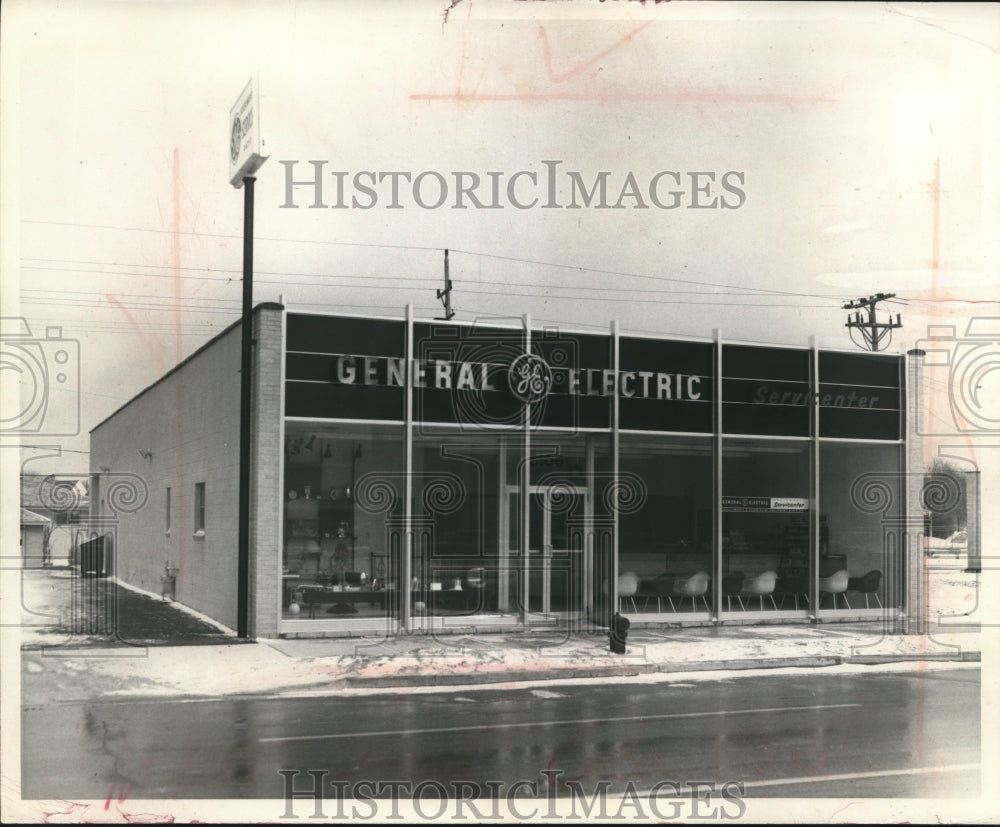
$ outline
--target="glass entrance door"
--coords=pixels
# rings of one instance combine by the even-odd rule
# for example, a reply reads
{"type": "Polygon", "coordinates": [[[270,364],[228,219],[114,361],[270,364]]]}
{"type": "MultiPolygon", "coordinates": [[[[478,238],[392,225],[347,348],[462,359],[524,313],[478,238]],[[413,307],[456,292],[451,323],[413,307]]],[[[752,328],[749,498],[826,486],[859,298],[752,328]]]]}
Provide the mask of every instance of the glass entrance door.
{"type": "Polygon", "coordinates": [[[526,565],[519,548],[520,527],[519,490],[516,486],[507,486],[507,497],[510,557],[519,575],[516,581],[527,584],[527,612],[533,616],[572,615],[582,613],[584,606],[585,538],[587,533],[588,505],[586,488],[562,484],[543,486],[531,486],[528,491],[529,533],[526,565]]]}

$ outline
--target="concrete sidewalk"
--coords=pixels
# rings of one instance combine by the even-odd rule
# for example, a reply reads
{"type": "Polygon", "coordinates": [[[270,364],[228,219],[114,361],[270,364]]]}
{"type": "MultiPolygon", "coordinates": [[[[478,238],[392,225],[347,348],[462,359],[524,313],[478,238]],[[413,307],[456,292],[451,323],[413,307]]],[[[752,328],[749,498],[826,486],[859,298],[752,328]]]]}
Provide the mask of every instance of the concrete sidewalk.
{"type": "Polygon", "coordinates": [[[111,584],[120,622],[119,635],[80,634],[67,624],[65,599],[75,580],[71,576],[49,571],[28,574],[24,582],[25,606],[35,604],[22,631],[23,701],[56,702],[105,697],[212,697],[235,694],[256,695],[322,694],[484,685],[507,686],[517,682],[598,679],[690,679],[700,674],[719,678],[729,672],[767,668],[864,668],[881,663],[974,663],[980,660],[980,635],[976,626],[938,625],[925,635],[885,635],[878,623],[633,628],[628,635],[626,654],[612,654],[606,633],[563,635],[554,629],[492,634],[405,635],[388,637],[240,641],[175,604],[111,584]],[[143,639],[121,634],[129,629],[143,629],[143,639]]]}

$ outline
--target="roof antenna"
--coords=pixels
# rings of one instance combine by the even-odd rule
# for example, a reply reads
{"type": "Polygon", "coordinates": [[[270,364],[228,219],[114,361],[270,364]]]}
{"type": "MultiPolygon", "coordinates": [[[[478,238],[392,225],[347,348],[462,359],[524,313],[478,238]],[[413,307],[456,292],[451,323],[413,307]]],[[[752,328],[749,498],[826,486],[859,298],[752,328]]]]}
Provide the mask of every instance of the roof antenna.
{"type": "Polygon", "coordinates": [[[435,317],[439,320],[449,320],[455,315],[455,311],[451,308],[451,299],[452,283],[449,276],[449,252],[447,248],[444,251],[444,282],[445,286],[443,290],[437,290],[437,299],[442,300],[445,310],[445,317],[435,317]]]}

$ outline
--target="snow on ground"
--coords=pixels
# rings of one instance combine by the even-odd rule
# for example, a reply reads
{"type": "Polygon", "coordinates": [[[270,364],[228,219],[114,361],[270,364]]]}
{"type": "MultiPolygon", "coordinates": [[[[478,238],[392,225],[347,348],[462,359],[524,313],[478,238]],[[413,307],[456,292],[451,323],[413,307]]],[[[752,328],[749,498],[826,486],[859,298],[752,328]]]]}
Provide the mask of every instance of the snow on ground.
{"type": "MultiPolygon", "coordinates": [[[[611,669],[627,680],[696,681],[702,666],[793,658],[841,658],[868,655],[938,655],[979,649],[979,635],[969,633],[967,613],[978,604],[979,578],[952,564],[928,567],[931,636],[885,636],[877,623],[846,623],[689,628],[641,629],[630,634],[627,655],[612,655],[605,635],[578,636],[562,642],[552,631],[474,636],[401,636],[373,642],[359,639],[284,640],[247,644],[60,649],[45,632],[45,625],[57,622],[62,609],[51,579],[42,572],[22,572],[25,619],[23,656],[23,693],[37,700],[69,701],[100,696],[140,697],[207,696],[246,693],[283,693],[316,694],[351,691],[411,691],[384,686],[396,679],[419,676],[476,682],[489,675],[485,688],[505,686],[500,676],[539,678],[589,679],[611,669]],[[951,618],[965,625],[964,633],[949,635],[944,623],[951,618]],[[376,690],[364,688],[378,682],[384,685],[376,690]]],[[[749,672],[716,669],[704,674],[716,680],[749,672]]],[[[437,685],[427,691],[440,691],[449,687],[437,685]]]]}

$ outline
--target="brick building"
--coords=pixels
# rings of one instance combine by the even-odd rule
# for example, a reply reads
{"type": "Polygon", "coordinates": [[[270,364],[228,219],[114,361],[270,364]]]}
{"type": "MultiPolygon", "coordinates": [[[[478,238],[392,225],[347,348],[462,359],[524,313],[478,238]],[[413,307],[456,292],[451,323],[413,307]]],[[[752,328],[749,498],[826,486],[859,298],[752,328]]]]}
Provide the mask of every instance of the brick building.
{"type": "MultiPolygon", "coordinates": [[[[249,612],[251,636],[337,635],[551,626],[573,630],[605,628],[617,609],[636,622],[694,624],[882,619],[905,628],[918,616],[922,520],[909,521],[916,490],[906,482],[917,452],[907,450],[906,357],[722,341],[626,335],[613,324],[606,334],[541,328],[525,319],[472,324],[399,317],[363,317],[286,311],[280,304],[261,304],[254,311],[249,612]]],[[[230,627],[237,627],[240,323],[224,331],[91,431],[91,533],[105,536],[112,571],[125,582],[158,593],[163,572],[176,570],[176,599],[230,627]]]]}

